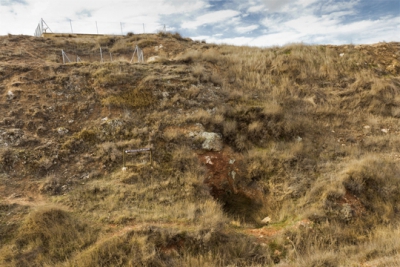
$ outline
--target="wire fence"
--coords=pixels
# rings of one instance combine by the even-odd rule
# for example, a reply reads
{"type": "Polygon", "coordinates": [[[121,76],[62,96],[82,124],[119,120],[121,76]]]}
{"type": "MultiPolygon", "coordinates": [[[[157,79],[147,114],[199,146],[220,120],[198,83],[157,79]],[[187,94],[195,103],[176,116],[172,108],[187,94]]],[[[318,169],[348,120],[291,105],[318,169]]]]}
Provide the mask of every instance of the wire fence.
{"type": "Polygon", "coordinates": [[[141,23],[119,22],[90,21],[81,21],[69,20],[49,22],[46,23],[43,19],[41,19],[35,31],[34,36],[41,37],[43,33],[64,33],[87,34],[94,34],[117,35],[125,35],[129,33],[156,33],[162,31],[167,31],[167,27],[165,24],[153,23],[141,23]],[[51,30],[50,28],[48,25],[51,25],[51,30]]]}
{"type": "Polygon", "coordinates": [[[102,63],[107,62],[120,61],[124,61],[132,63],[144,63],[144,55],[143,50],[136,46],[133,50],[133,47],[124,53],[114,53],[107,47],[101,47],[96,51],[85,51],[71,50],[69,51],[61,50],[61,55],[63,64],[75,62],[100,62],[102,63]]]}

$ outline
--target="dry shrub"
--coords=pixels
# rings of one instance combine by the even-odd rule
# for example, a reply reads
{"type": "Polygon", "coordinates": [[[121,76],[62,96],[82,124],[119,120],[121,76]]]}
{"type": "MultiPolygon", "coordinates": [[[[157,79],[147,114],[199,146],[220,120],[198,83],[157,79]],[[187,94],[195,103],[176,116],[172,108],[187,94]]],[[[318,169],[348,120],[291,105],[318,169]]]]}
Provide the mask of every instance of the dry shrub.
{"type": "Polygon", "coordinates": [[[204,125],[207,125],[210,121],[212,116],[211,115],[209,112],[203,109],[201,109],[196,111],[186,119],[189,120],[187,121],[198,123],[200,122],[201,123],[204,125]]]}
{"type": "Polygon", "coordinates": [[[176,59],[178,61],[184,62],[186,63],[190,63],[199,60],[201,57],[201,52],[200,52],[196,50],[189,50],[184,53],[177,56],[176,59]]]}
{"type": "Polygon", "coordinates": [[[237,130],[237,122],[233,120],[228,120],[223,122],[223,133],[224,137],[228,138],[236,134],[237,130]]]}
{"type": "Polygon", "coordinates": [[[164,139],[168,142],[170,142],[177,139],[180,135],[180,133],[178,129],[170,127],[165,130],[163,134],[164,139]]]}
{"type": "Polygon", "coordinates": [[[183,146],[178,147],[180,148],[175,149],[172,153],[172,165],[174,169],[183,173],[187,171],[193,171],[200,170],[200,164],[197,156],[189,147],[183,146]]]}
{"type": "Polygon", "coordinates": [[[103,36],[105,37],[98,37],[97,42],[100,46],[105,46],[112,45],[116,40],[115,38],[111,37],[103,36]]]}
{"type": "Polygon", "coordinates": [[[54,208],[44,208],[30,214],[18,231],[18,235],[13,246],[12,250],[3,251],[4,259],[8,262],[12,262],[17,266],[42,266],[46,264],[52,264],[63,261],[72,255],[73,252],[81,250],[94,242],[97,238],[94,229],[86,224],[81,222],[74,216],[65,211],[54,208]]]}
{"type": "Polygon", "coordinates": [[[212,117],[212,121],[215,125],[219,125],[223,124],[223,123],[225,119],[223,115],[221,114],[216,114],[216,115],[212,117]]]}
{"type": "Polygon", "coordinates": [[[191,86],[188,90],[184,91],[186,92],[184,93],[187,98],[191,99],[197,97],[197,96],[200,92],[200,88],[199,88],[195,86],[191,86]]]}
{"type": "Polygon", "coordinates": [[[213,72],[211,76],[210,77],[210,82],[214,84],[216,86],[221,86],[223,83],[223,81],[221,77],[217,72],[213,72]]]}
{"type": "Polygon", "coordinates": [[[147,38],[148,39],[143,39],[137,42],[137,46],[141,48],[145,48],[146,47],[158,45],[157,41],[153,39],[147,38]]]}
{"type": "Polygon", "coordinates": [[[139,108],[147,107],[153,104],[156,100],[150,89],[145,87],[147,86],[142,85],[134,88],[130,88],[124,92],[118,95],[108,97],[102,100],[103,105],[110,105],[118,107],[139,108]]]}
{"type": "Polygon", "coordinates": [[[113,142],[106,142],[99,145],[98,146],[100,149],[100,155],[106,157],[106,160],[110,160],[110,161],[114,162],[118,159],[122,157],[122,153],[120,149],[118,149],[117,145],[113,142]]]}
{"type": "Polygon", "coordinates": [[[220,61],[222,58],[219,52],[214,49],[210,49],[206,51],[202,54],[202,59],[211,63],[215,63],[214,64],[220,61]]]}
{"type": "Polygon", "coordinates": [[[199,64],[195,64],[192,68],[192,72],[193,76],[197,78],[202,78],[200,77],[204,76],[204,72],[205,70],[203,65],[199,64]]]}
{"type": "Polygon", "coordinates": [[[247,136],[243,134],[238,134],[235,139],[234,142],[235,148],[239,151],[243,152],[249,150],[251,148],[251,144],[247,138],[247,136]]]}
{"type": "Polygon", "coordinates": [[[368,213],[368,221],[376,223],[390,222],[394,223],[398,218],[397,213],[400,209],[400,167],[396,162],[377,156],[370,156],[360,160],[351,162],[343,173],[341,177],[342,182],[346,190],[358,197],[368,213]]]}
{"type": "Polygon", "coordinates": [[[250,124],[249,124],[248,128],[248,132],[251,134],[256,134],[260,133],[263,128],[263,123],[260,121],[255,121],[250,124]]]}
{"type": "Polygon", "coordinates": [[[13,169],[13,167],[17,160],[17,158],[16,158],[13,150],[9,148],[5,149],[1,149],[0,152],[0,170],[6,171],[12,171],[13,169]]]}
{"type": "Polygon", "coordinates": [[[243,91],[241,90],[234,90],[230,91],[228,95],[228,99],[232,101],[240,101],[244,99],[245,95],[243,91]]]}
{"type": "Polygon", "coordinates": [[[128,53],[133,52],[134,46],[133,48],[132,44],[128,43],[126,39],[119,39],[112,47],[110,50],[110,52],[115,53],[128,53]]]}
{"type": "Polygon", "coordinates": [[[205,230],[192,233],[183,232],[175,230],[162,229],[150,226],[139,231],[130,231],[119,237],[114,237],[97,244],[96,246],[83,253],[74,259],[69,261],[69,265],[78,267],[85,266],[178,266],[225,266],[229,264],[236,266],[255,266],[254,264],[264,265],[272,262],[271,261],[267,251],[245,236],[233,233],[226,235],[216,230],[205,230]]]}
{"type": "Polygon", "coordinates": [[[133,232],[131,232],[120,237],[114,237],[97,244],[94,247],[78,256],[77,259],[70,261],[70,265],[78,267],[103,266],[165,266],[156,251],[155,244],[145,236],[135,236],[133,232]]]}
{"type": "Polygon", "coordinates": [[[91,144],[95,144],[97,140],[98,140],[96,131],[91,129],[83,129],[78,133],[74,135],[74,138],[81,140],[82,140],[87,143],[91,144]]]}
{"type": "Polygon", "coordinates": [[[188,206],[187,212],[188,210],[188,218],[192,220],[197,226],[198,230],[211,229],[214,231],[222,230],[227,222],[227,218],[223,212],[220,204],[211,199],[206,199],[204,202],[197,204],[198,203],[188,206]]]}

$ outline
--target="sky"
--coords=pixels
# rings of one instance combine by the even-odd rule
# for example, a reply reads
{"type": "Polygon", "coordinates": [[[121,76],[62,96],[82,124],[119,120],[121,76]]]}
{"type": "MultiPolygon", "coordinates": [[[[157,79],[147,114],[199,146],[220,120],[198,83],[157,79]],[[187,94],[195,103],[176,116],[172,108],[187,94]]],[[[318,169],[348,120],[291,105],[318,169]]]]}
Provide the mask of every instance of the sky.
{"type": "Polygon", "coordinates": [[[0,0],[0,35],[13,34],[33,35],[41,17],[45,21],[50,31],[58,33],[98,33],[102,34],[153,33],[165,29],[171,32],[179,32],[182,36],[211,43],[218,43],[264,47],[294,43],[319,44],[369,44],[383,42],[400,41],[400,0],[237,0],[95,0],[69,0],[0,0]]]}

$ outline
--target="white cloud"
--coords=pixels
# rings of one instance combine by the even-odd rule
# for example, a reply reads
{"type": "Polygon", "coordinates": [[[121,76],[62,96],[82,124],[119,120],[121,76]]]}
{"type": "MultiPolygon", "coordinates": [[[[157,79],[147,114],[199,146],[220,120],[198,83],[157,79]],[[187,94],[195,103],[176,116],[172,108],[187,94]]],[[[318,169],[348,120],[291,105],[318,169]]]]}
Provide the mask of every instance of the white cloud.
{"type": "Polygon", "coordinates": [[[182,23],[181,27],[185,29],[195,29],[200,26],[207,24],[211,24],[224,21],[235,17],[239,15],[241,13],[240,12],[233,10],[221,10],[219,11],[211,12],[198,17],[193,21],[186,21],[182,23]]]}
{"type": "Polygon", "coordinates": [[[281,11],[285,6],[294,1],[286,0],[263,0],[263,1],[265,5],[268,9],[269,11],[276,12],[281,11]]]}
{"type": "Polygon", "coordinates": [[[247,9],[247,12],[250,13],[257,13],[264,10],[265,8],[265,6],[263,5],[259,5],[255,6],[252,6],[247,9]]]}
{"type": "Polygon", "coordinates": [[[243,45],[247,44],[263,46],[280,45],[293,42],[341,44],[350,42],[357,43],[371,43],[381,41],[400,41],[400,17],[393,12],[385,17],[379,17],[378,4],[374,5],[375,9],[370,9],[368,14],[358,7],[365,2],[361,0],[252,0],[247,1],[239,0],[223,0],[219,1],[201,0],[188,1],[176,0],[151,0],[151,4],[140,4],[136,1],[128,0],[96,0],[65,1],[55,0],[0,0],[0,36],[8,33],[17,34],[32,34],[42,16],[54,32],[71,32],[69,19],[71,19],[74,32],[91,33],[96,33],[96,20],[100,33],[110,34],[117,34],[121,32],[121,21],[124,34],[130,31],[137,33],[143,32],[143,23],[147,32],[154,32],[162,28],[165,23],[168,30],[179,31],[184,34],[189,32],[197,38],[205,39],[209,42],[243,45]],[[205,24],[213,26],[205,28],[205,24]],[[203,32],[207,28],[210,32],[203,32]],[[262,36],[255,36],[261,32],[262,36]],[[348,21],[349,16],[353,21],[348,21]]]}
{"type": "Polygon", "coordinates": [[[260,25],[252,25],[248,26],[242,27],[237,27],[235,30],[239,33],[246,33],[254,30],[260,27],[258,26],[260,25]]]}
{"type": "Polygon", "coordinates": [[[205,7],[207,0],[197,0],[194,2],[190,2],[178,0],[159,0],[152,5],[142,4],[136,1],[116,0],[112,2],[108,0],[98,0],[94,2],[91,0],[69,1],[41,0],[24,0],[25,5],[20,5],[21,0],[14,1],[8,0],[0,0],[2,4],[7,2],[7,6],[0,6],[0,35],[8,33],[21,34],[32,34],[41,18],[45,20],[53,31],[58,32],[71,32],[68,18],[71,19],[74,32],[91,33],[96,33],[96,28],[95,21],[98,21],[99,33],[120,33],[120,22],[124,23],[125,27],[123,27],[125,34],[127,31],[142,32],[144,22],[146,32],[154,32],[167,22],[161,20],[161,16],[176,14],[183,16],[185,14],[192,14],[205,7]],[[91,16],[83,16],[83,11],[89,11],[91,16]]]}
{"type": "Polygon", "coordinates": [[[243,37],[223,38],[217,38],[210,36],[198,36],[194,37],[190,37],[194,40],[205,40],[208,42],[206,43],[225,44],[244,45],[249,45],[250,43],[254,38],[248,37],[243,37]]]}
{"type": "Polygon", "coordinates": [[[339,11],[353,9],[359,2],[359,0],[353,0],[339,1],[335,1],[331,0],[326,3],[323,3],[322,5],[321,12],[325,13],[329,13],[339,11]]]}

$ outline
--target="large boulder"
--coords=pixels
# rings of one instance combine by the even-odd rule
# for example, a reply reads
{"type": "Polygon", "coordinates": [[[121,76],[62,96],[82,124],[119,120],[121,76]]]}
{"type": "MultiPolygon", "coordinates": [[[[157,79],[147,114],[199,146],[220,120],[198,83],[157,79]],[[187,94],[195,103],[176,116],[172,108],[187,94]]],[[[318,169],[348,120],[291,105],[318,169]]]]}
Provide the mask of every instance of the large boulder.
{"type": "Polygon", "coordinates": [[[204,150],[213,151],[221,151],[223,146],[222,141],[221,135],[216,133],[210,132],[202,132],[200,135],[201,137],[205,139],[202,145],[202,147],[204,150]]]}

